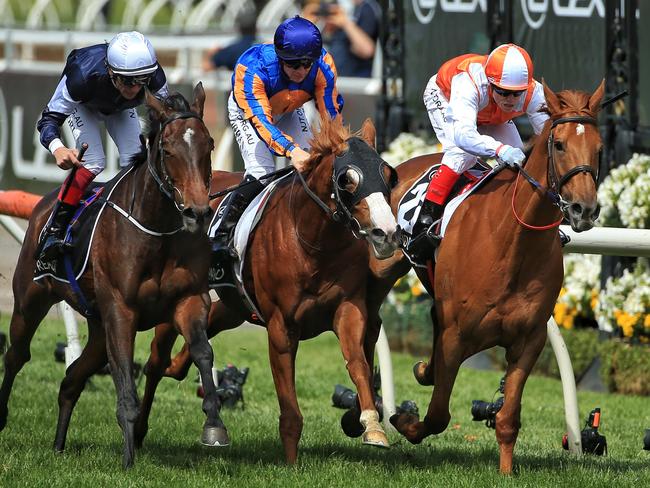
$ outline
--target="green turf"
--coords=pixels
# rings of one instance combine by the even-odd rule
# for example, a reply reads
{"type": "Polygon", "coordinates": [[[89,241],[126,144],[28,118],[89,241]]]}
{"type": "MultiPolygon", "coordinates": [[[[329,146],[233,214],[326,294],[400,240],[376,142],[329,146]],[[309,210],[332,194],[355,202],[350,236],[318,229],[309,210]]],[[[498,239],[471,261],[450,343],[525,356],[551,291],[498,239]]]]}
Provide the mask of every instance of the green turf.
{"type": "MultiPolygon", "coordinates": [[[[361,445],[360,439],[347,439],[338,424],[342,411],[331,407],[330,397],[336,382],[351,386],[335,337],[331,333],[301,344],[298,357],[297,388],[304,421],[298,466],[285,466],[277,428],[278,408],[268,362],[265,330],[254,327],[225,333],[214,340],[218,368],[228,362],[252,368],[245,387],[246,410],[225,410],[222,414],[233,440],[230,449],[209,449],[198,444],[203,418],[195,384],[196,370],[182,384],[168,378],[161,383],[144,447],[136,454],[136,466],[127,472],[121,469],[122,438],[115,417],[115,394],[111,377],[95,377],[82,395],[72,420],[65,454],[54,454],[52,446],[57,413],[57,389],[64,372],[62,364],[53,361],[54,344],[65,339],[62,323],[55,321],[43,322],[33,341],[32,360],[16,378],[7,427],[0,434],[0,487],[29,486],[211,486],[320,486],[324,487],[407,486],[488,487],[495,486],[650,487],[650,452],[641,450],[644,428],[650,428],[650,403],[647,398],[580,392],[581,418],[596,406],[602,407],[602,433],[608,437],[609,457],[574,459],[559,446],[565,427],[560,381],[538,377],[530,378],[523,399],[522,427],[515,453],[515,475],[507,478],[498,474],[498,450],[493,431],[470,419],[471,399],[491,399],[501,374],[461,368],[451,402],[452,420],[449,429],[415,447],[393,432],[390,451],[361,445]]],[[[418,386],[410,374],[414,358],[396,353],[393,357],[397,400],[414,399],[422,412],[428,403],[430,388],[418,386]]],[[[145,363],[151,333],[139,334],[135,360],[145,363]]],[[[7,315],[0,321],[0,331],[8,331],[7,315]]]]}

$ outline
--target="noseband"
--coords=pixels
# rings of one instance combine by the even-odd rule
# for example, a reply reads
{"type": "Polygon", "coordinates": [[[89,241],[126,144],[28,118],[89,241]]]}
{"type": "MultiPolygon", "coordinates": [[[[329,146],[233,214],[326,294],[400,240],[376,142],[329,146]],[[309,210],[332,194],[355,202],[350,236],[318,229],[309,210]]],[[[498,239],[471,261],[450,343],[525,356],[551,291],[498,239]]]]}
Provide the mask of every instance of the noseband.
{"type": "Polygon", "coordinates": [[[173,181],[167,172],[164,160],[163,141],[163,133],[166,126],[177,120],[194,118],[201,120],[199,116],[192,112],[180,112],[174,114],[161,123],[158,136],[158,152],[160,159],[160,176],[158,173],[151,157],[148,158],[148,169],[153,178],[156,182],[161,193],[166,197],[172,201],[179,212],[183,211],[185,207],[183,200],[182,194],[178,188],[174,185],[173,181]],[[180,202],[177,201],[173,194],[179,194],[180,202]]]}
{"type": "Polygon", "coordinates": [[[578,165],[572,168],[565,174],[558,178],[554,155],[554,138],[553,129],[558,125],[566,123],[581,123],[588,124],[598,127],[598,122],[594,117],[586,116],[574,116],[572,117],[564,117],[553,121],[548,140],[548,151],[549,165],[548,163],[549,181],[551,190],[557,194],[561,202],[563,201],[560,194],[561,188],[575,175],[581,173],[589,173],[592,177],[596,186],[598,186],[598,180],[601,162],[599,157],[598,169],[596,171],[588,164],[584,164],[578,165]]]}

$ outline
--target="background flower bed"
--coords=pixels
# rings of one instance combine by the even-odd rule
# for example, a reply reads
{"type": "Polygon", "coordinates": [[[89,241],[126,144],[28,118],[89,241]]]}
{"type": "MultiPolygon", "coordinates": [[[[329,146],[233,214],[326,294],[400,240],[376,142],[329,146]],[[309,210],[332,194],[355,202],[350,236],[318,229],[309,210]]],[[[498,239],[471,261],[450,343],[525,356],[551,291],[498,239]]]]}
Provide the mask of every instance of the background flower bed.
{"type": "MultiPolygon", "coordinates": [[[[598,355],[601,359],[601,373],[605,384],[614,392],[650,395],[650,347],[645,344],[650,343],[650,267],[646,259],[639,259],[633,269],[624,271],[620,277],[609,278],[602,290],[600,284],[601,257],[596,255],[566,254],[565,259],[565,281],[554,311],[554,318],[559,326],[570,353],[576,378],[581,378],[598,355]],[[608,335],[613,338],[603,341],[602,337],[608,335]]],[[[431,301],[416,276],[412,271],[398,282],[381,310],[391,349],[409,352],[420,357],[429,356],[432,344],[432,327],[429,312],[431,301]]],[[[647,229],[650,218],[650,156],[635,154],[628,164],[612,170],[599,189],[599,200],[602,206],[600,225],[647,229]]],[[[440,148],[432,142],[426,142],[412,135],[400,135],[382,157],[395,165],[416,155],[434,152],[440,148]]],[[[551,346],[547,344],[540,356],[533,373],[560,378],[557,364],[551,346]]],[[[499,370],[506,368],[502,348],[495,348],[488,353],[499,370]]]]}

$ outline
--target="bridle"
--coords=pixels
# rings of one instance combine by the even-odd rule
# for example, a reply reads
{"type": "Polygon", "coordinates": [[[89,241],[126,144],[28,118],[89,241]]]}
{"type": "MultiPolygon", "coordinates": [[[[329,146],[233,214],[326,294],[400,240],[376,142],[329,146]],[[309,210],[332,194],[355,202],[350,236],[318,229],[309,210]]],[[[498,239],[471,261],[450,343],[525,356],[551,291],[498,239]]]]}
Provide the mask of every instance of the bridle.
{"type": "Polygon", "coordinates": [[[397,172],[363,141],[355,136],[348,140],[348,150],[335,156],[331,180],[332,184],[332,198],[336,206],[334,211],[319,198],[308,186],[302,174],[296,170],[294,176],[299,178],[304,190],[311,199],[333,220],[340,223],[351,230],[355,238],[362,239],[368,235],[350,209],[371,194],[380,191],[389,200],[391,191],[397,183],[397,172]],[[345,188],[345,180],[348,170],[354,170],[359,176],[359,182],[354,191],[350,191],[345,188]],[[390,168],[389,182],[385,180],[384,167],[390,168]]]}
{"type": "Polygon", "coordinates": [[[545,230],[559,226],[563,220],[570,205],[561,195],[561,188],[574,176],[581,173],[587,173],[591,175],[597,188],[601,164],[601,155],[599,154],[598,170],[594,170],[590,164],[580,164],[572,168],[559,178],[555,160],[554,135],[554,128],[559,125],[566,123],[584,123],[598,127],[598,123],[596,118],[589,116],[572,116],[558,118],[552,122],[547,143],[548,175],[549,189],[545,189],[541,184],[526,172],[524,168],[518,166],[519,172],[524,178],[530,182],[533,187],[542,192],[560,209],[563,217],[554,223],[542,226],[534,226],[526,223],[518,216],[514,206],[515,198],[517,191],[517,185],[515,184],[511,205],[514,214],[519,223],[525,227],[532,230],[545,230]]]}
{"type": "Polygon", "coordinates": [[[151,154],[147,161],[148,169],[157,184],[160,191],[164,196],[171,200],[178,211],[182,213],[185,207],[181,191],[175,186],[172,179],[167,171],[164,159],[163,140],[163,134],[165,127],[173,122],[178,120],[194,118],[203,121],[196,113],[189,112],[179,112],[172,115],[161,123],[158,135],[158,142],[157,147],[160,160],[160,176],[158,173],[151,154]],[[175,194],[179,195],[179,200],[175,199],[175,194]]]}

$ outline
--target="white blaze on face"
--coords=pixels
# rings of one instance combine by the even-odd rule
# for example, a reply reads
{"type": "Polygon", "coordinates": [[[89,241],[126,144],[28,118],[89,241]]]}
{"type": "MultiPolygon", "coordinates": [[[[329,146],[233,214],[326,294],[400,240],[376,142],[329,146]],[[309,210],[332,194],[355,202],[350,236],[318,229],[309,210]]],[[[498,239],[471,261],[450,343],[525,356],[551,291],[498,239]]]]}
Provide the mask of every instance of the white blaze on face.
{"type": "Polygon", "coordinates": [[[365,199],[370,211],[370,218],[373,228],[380,229],[388,235],[392,235],[396,230],[397,223],[389,205],[386,201],[383,194],[379,192],[370,195],[365,199]]]}
{"type": "Polygon", "coordinates": [[[192,137],[194,133],[193,129],[189,128],[188,128],[184,134],[183,136],[183,140],[187,143],[187,145],[191,147],[191,145],[192,137]]]}
{"type": "Polygon", "coordinates": [[[576,134],[579,135],[580,135],[584,134],[585,130],[585,129],[583,124],[577,124],[576,130],[576,134]]]}

